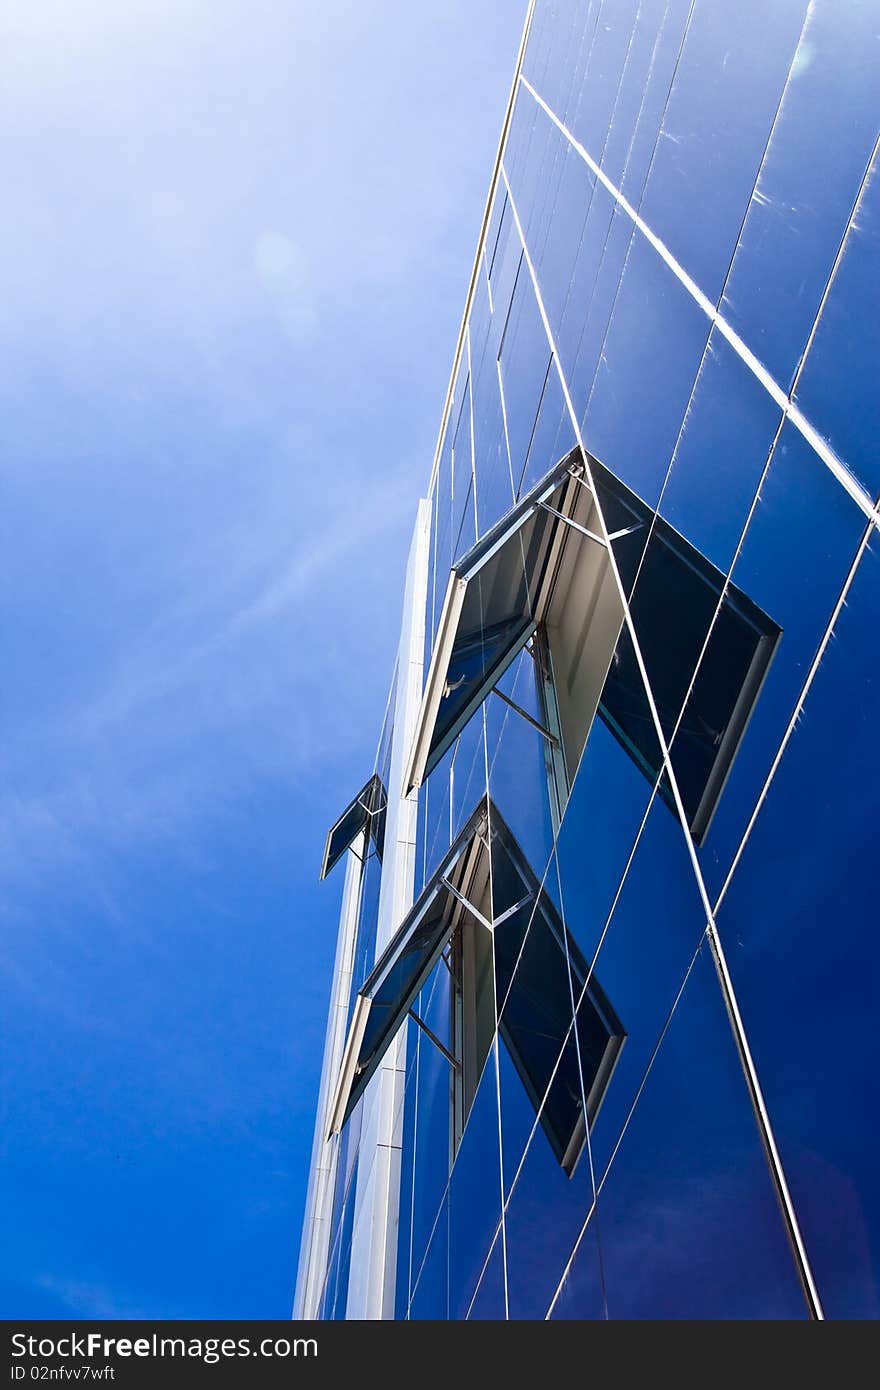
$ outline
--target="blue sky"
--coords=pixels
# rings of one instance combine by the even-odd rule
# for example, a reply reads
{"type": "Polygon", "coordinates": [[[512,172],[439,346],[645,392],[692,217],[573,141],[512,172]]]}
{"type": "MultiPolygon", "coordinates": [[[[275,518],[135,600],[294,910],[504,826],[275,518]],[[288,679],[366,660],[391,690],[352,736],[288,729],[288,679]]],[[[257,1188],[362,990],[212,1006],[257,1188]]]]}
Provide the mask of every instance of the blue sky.
{"type": "Polygon", "coordinates": [[[8,1317],[285,1317],[290,1309],[341,878],[317,885],[324,830],[370,770],[396,641],[402,577],[416,497],[426,480],[524,7],[499,0],[390,0],[375,9],[343,1],[45,0],[7,0],[0,18],[0,111],[5,214],[0,225],[0,382],[4,671],[0,800],[0,1073],[0,1150],[5,1236],[0,1249],[0,1315],[8,1317]]]}

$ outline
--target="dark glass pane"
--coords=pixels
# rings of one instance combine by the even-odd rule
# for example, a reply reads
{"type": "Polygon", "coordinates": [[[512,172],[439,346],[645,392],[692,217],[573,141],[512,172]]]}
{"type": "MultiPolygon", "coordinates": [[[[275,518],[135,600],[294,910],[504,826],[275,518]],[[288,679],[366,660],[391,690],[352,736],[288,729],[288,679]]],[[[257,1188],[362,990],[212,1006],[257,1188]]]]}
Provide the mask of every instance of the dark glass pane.
{"type": "Polygon", "coordinates": [[[500,1220],[501,1200],[498,1099],[493,1053],[487,1061],[455,1161],[449,1187],[449,1264],[450,1318],[463,1319],[466,1315],[487,1259],[500,1220]]]}
{"type": "Polygon", "coordinates": [[[510,312],[500,349],[500,364],[511,466],[515,485],[522,477],[546,379],[551,368],[550,349],[527,267],[524,262],[518,277],[510,312]]]}
{"type": "MultiPolygon", "coordinates": [[[[619,1319],[804,1318],[806,1308],[709,949],[704,946],[691,972],[598,1195],[598,1218],[610,1318],[619,1319]]],[[[577,1259],[571,1277],[571,1312],[577,1311],[577,1259]]]]}
{"type": "MultiPolygon", "coordinates": [[[[823,438],[827,440],[874,501],[880,491],[880,470],[874,450],[880,423],[875,367],[880,351],[880,329],[876,307],[880,293],[878,254],[880,247],[880,182],[876,175],[876,151],[873,175],[867,178],[854,222],[848,236],[840,266],[825,303],[796,393],[797,403],[823,438]]],[[[880,48],[875,26],[873,45],[875,66],[880,48]]],[[[876,93],[872,101],[872,121],[876,126],[876,93]]]]}
{"type": "MultiPolygon", "coordinates": [[[[788,390],[807,339],[877,137],[876,87],[880,39],[874,6],[861,0],[837,0],[811,7],[809,20],[791,67],[788,86],[773,131],[725,291],[723,312],[780,384],[788,390]]],[[[869,327],[877,291],[858,301],[850,301],[835,333],[838,346],[829,345],[829,367],[854,360],[848,345],[861,339],[860,328],[869,327]],[[856,328],[852,316],[861,306],[865,320],[856,328]]],[[[836,380],[827,382],[843,423],[850,412],[836,380]]]]}
{"type": "Polygon", "coordinates": [[[585,1119],[591,1123],[603,1097],[623,1039],[623,1029],[595,977],[587,983],[587,963],[563,925],[554,906],[496,814],[492,818],[492,881],[496,983],[500,1008],[499,1030],[560,1164],[570,1173],[580,1158],[586,1137],[585,1119]],[[572,1028],[573,999],[578,1002],[576,1028],[572,1028]]]}
{"type": "Polygon", "coordinates": [[[877,930],[877,827],[880,822],[880,744],[878,740],[877,615],[880,604],[880,558],[876,537],[861,562],[796,724],[717,914],[744,1022],[816,1283],[827,1317],[876,1319],[880,1314],[880,1188],[877,1181],[876,1119],[878,1100],[877,1043],[880,1014],[880,941],[877,930]]]}
{"type": "Polygon", "coordinates": [[[496,694],[490,696],[485,706],[489,754],[489,790],[494,804],[498,807],[530,863],[541,873],[547,862],[553,845],[553,829],[548,781],[547,742],[544,735],[524,718],[522,711],[539,723],[543,722],[543,711],[538,700],[535,661],[529,651],[523,651],[495,687],[519,706],[515,710],[496,694]]]}
{"type": "Polygon", "coordinates": [[[659,506],[664,517],[714,564],[724,571],[729,570],[781,421],[781,409],[717,330],[713,332],[659,506]]]}
{"type": "Polygon", "coordinates": [[[785,731],[854,559],[866,525],[863,514],[789,421],[785,426],[760,489],[760,497],[731,573],[731,580],[774,620],[782,634],[700,853],[701,866],[710,894],[720,888],[785,731]]]}
{"type": "Polygon", "coordinates": [[[558,372],[554,362],[548,371],[528,449],[522,476],[518,481],[518,496],[527,493],[541,477],[545,476],[554,463],[572,451],[577,443],[574,427],[564,396],[558,372]]]}
{"type": "Polygon", "coordinates": [[[411,1320],[446,1320],[449,1316],[449,1250],[448,1203],[445,1198],[435,1223],[430,1242],[424,1261],[414,1276],[414,1287],[408,1315],[411,1320]]]}
{"type": "Polygon", "coordinates": [[[580,350],[590,356],[583,368],[591,378],[581,423],[584,445],[630,488],[653,507],[659,496],[691,396],[710,331],[709,319],[644,238],[635,233],[609,310],[599,300],[600,284],[580,350]]]}
{"type": "Polygon", "coordinates": [[[483,721],[479,714],[464,727],[456,742],[452,766],[452,786],[453,830],[456,834],[461,830],[477,803],[486,794],[486,771],[483,721]]]}
{"type": "Polygon", "coordinates": [[[450,658],[444,691],[435,726],[433,763],[437,761],[437,750],[443,751],[480,704],[485,695],[526,641],[532,626],[531,619],[520,611],[511,617],[490,625],[462,633],[457,639],[450,658]]]}
{"type": "Polygon", "coordinates": [[[499,1047],[504,1174],[509,1193],[505,1216],[510,1319],[544,1319],[576,1237],[593,1203],[591,1165],[584,1157],[570,1178],[560,1166],[526,1096],[522,1082],[505,1048],[499,1047]],[[531,1138],[524,1153],[516,1153],[518,1145],[510,1130],[521,1131],[530,1114],[532,1122],[531,1138]]]}
{"type": "MultiPolygon", "coordinates": [[[[637,581],[630,600],[630,609],[655,706],[667,744],[678,727],[672,762],[688,821],[697,840],[702,837],[779,637],[779,628],[741,592],[725,584],[725,576],[660,517],[654,520],[638,499],[597,464],[593,470],[601,501],[626,526],[628,516],[642,515],[637,529],[617,543],[642,547],[637,581]],[[688,705],[681,716],[688,690],[718,609],[718,613],[688,705]],[[616,509],[609,494],[615,492],[619,500],[616,509]]],[[[615,655],[599,707],[603,719],[641,765],[653,783],[660,770],[660,762],[649,762],[649,751],[659,752],[653,719],[647,706],[632,643],[623,645],[615,655]]],[[[669,790],[664,782],[660,792],[669,800],[669,790]]]]}
{"type": "MultiPolygon", "coordinates": [[[[415,1281],[424,1257],[448,1183],[450,1166],[450,1063],[423,1032],[413,1024],[413,1051],[418,1059],[415,1083],[416,1111],[414,1140],[415,1144],[411,1227],[411,1281],[415,1281]]],[[[451,1043],[450,1028],[450,973],[442,961],[436,967],[419,996],[416,1007],[420,1017],[447,1046],[451,1043]]]]}
{"type": "MultiPolygon", "coordinates": [[[[626,1039],[589,1136],[597,1184],[611,1156],[705,930],[706,916],[681,823],[655,799],[615,895],[611,917],[598,928],[599,939],[590,964],[626,1029],[626,1039]]],[[[566,927],[576,940],[584,932],[584,954],[587,959],[598,929],[595,921],[582,921],[576,914],[578,880],[583,871],[575,854],[560,859],[566,927]]]]}
{"type": "Polygon", "coordinates": [[[603,1320],[609,1317],[604,1281],[604,1271],[599,1248],[599,1224],[594,1213],[580,1239],[573,1259],[561,1287],[554,1293],[550,1316],[551,1320],[603,1320]]]}
{"type": "Polygon", "coordinates": [[[502,1238],[499,1230],[496,1236],[492,1251],[467,1315],[470,1320],[505,1320],[506,1313],[504,1254],[502,1238]]]}

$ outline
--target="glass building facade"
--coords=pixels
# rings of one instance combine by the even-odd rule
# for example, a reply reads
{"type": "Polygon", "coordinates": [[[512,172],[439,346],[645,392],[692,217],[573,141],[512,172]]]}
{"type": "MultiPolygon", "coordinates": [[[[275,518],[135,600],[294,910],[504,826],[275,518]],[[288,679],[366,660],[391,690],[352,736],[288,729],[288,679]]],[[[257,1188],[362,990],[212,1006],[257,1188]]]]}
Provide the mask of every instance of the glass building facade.
{"type": "Polygon", "coordinates": [[[398,657],[374,768],[356,769],[323,861],[345,879],[295,1315],[325,1318],[875,1318],[880,1310],[880,1187],[877,1152],[880,961],[876,905],[880,433],[880,179],[877,175],[880,10],[860,1],[538,0],[529,8],[427,491],[418,505],[398,657]]]}

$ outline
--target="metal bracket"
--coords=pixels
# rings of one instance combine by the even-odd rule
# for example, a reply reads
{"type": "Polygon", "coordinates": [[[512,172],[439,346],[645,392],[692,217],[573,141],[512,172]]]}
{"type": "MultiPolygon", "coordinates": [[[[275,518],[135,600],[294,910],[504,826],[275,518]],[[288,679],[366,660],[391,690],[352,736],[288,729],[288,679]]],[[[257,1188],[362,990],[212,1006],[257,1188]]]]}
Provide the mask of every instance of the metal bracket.
{"type": "Polygon", "coordinates": [[[530,715],[519,705],[496,686],[492,692],[515,711],[553,745],[559,747],[559,740],[544,726],[530,715]]]}
{"type": "Polygon", "coordinates": [[[440,881],[464,907],[476,917],[479,922],[487,928],[490,932],[493,930],[492,925],[478,909],[445,877],[441,877],[440,881]]]}
{"type": "Polygon", "coordinates": [[[409,1015],[448,1061],[458,1073],[461,1071],[461,1065],[457,1058],[449,1051],[428,1026],[418,1015],[414,1009],[410,1008],[409,1015]]]}
{"type": "Polygon", "coordinates": [[[607,548],[604,539],[556,509],[545,502],[538,503],[542,508],[555,516],[567,525],[581,534],[597,543],[603,548],[607,548]]]}

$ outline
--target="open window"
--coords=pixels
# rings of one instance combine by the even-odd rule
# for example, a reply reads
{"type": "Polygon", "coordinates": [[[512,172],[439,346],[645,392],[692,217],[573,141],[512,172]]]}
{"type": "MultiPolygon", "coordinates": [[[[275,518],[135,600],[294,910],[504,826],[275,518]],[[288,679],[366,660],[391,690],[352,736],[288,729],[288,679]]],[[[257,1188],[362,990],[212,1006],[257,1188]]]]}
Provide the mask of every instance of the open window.
{"type": "Polygon", "coordinates": [[[608,1085],[625,1033],[610,1004],[494,804],[484,797],[382,956],[356,1000],[332,1112],[331,1132],[339,1130],[348,1118],[402,1024],[411,1012],[451,1066],[450,1151],[454,1158],[497,1027],[560,1164],[571,1174],[608,1085]],[[448,1035],[445,1041],[432,1033],[413,1011],[416,998],[442,956],[453,977],[448,1035]]]}
{"type": "Polygon", "coordinates": [[[381,860],[383,849],[387,799],[384,786],[378,774],[373,775],[346,808],[327,834],[320,876],[322,881],[362,831],[366,830],[381,860]]]}
{"type": "MultiPolygon", "coordinates": [[[[513,703],[496,687],[509,664],[526,645],[534,659],[545,746],[551,812],[558,827],[596,713],[653,784],[661,773],[662,754],[635,649],[624,625],[624,608],[609,556],[612,550],[625,593],[633,592],[629,609],[666,743],[671,740],[707,635],[712,632],[670,752],[692,835],[702,842],[781,633],[780,628],[701,553],[595,459],[590,458],[591,487],[586,482],[579,449],[568,455],[464,556],[451,572],[408,768],[408,786],[419,786],[491,690],[513,703]]],[[[658,791],[672,805],[668,778],[662,777],[658,791]]]]}
{"type": "Polygon", "coordinates": [[[547,697],[548,725],[562,756],[556,772],[562,786],[560,797],[563,804],[587,737],[623,621],[623,611],[601,528],[595,495],[585,481],[580,450],[568,455],[467,553],[451,572],[420,712],[408,772],[408,787],[420,786],[520,650],[535,637],[551,698],[547,697]]]}

